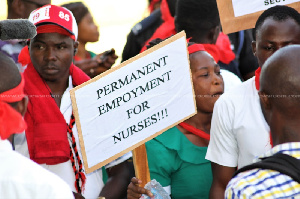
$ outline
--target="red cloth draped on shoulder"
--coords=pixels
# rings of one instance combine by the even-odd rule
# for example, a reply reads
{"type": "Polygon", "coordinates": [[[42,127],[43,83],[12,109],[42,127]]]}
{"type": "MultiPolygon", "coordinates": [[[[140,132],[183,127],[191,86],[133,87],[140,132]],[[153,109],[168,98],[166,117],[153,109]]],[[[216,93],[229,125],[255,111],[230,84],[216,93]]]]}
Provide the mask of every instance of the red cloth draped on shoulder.
{"type": "Polygon", "coordinates": [[[174,21],[174,17],[172,17],[167,3],[167,0],[162,0],[160,8],[161,8],[163,22],[156,30],[149,40],[145,42],[145,44],[141,51],[142,52],[146,50],[148,48],[146,47],[149,43],[149,42],[156,38],[165,39],[175,34],[176,34],[175,26],[174,21]]]}
{"type": "MultiPolygon", "coordinates": [[[[67,124],[60,110],[50,92],[50,88],[46,84],[35,69],[32,63],[29,63],[24,73],[25,81],[26,79],[25,89],[25,93],[29,96],[29,100],[27,112],[25,115],[25,119],[28,125],[28,129],[26,131],[26,135],[30,157],[34,161],[40,164],[45,163],[49,165],[52,165],[68,161],[70,156],[70,146],[67,137],[67,124]]],[[[70,67],[70,74],[72,77],[73,85],[79,85],[90,78],[79,68],[72,64],[70,67]]]]}
{"type": "Polygon", "coordinates": [[[232,50],[231,47],[231,43],[228,36],[221,32],[218,37],[217,42],[216,40],[216,45],[219,51],[219,57],[220,61],[227,65],[235,59],[235,54],[232,50]]]}

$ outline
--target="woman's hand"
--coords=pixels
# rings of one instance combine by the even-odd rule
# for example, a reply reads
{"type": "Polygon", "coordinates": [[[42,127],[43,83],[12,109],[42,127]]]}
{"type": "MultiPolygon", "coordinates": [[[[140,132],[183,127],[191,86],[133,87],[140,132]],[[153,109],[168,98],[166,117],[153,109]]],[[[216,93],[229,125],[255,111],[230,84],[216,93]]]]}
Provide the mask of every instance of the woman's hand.
{"type": "Polygon", "coordinates": [[[118,57],[115,53],[115,51],[112,47],[112,49],[104,52],[94,57],[95,61],[96,59],[100,67],[103,67],[107,69],[110,69],[115,62],[118,57]]]}
{"type": "Polygon", "coordinates": [[[131,179],[131,183],[128,185],[127,194],[127,199],[138,199],[143,195],[141,194],[145,194],[149,196],[149,197],[153,197],[153,194],[148,190],[144,188],[138,186],[142,183],[142,181],[134,177],[131,179]]]}

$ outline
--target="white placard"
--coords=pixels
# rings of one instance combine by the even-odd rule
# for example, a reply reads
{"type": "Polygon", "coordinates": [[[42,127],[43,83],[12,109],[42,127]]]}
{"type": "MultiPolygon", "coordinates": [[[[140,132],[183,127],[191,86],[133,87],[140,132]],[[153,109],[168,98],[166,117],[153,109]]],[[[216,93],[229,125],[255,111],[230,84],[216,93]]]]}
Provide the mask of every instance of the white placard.
{"type": "Polygon", "coordinates": [[[271,7],[278,5],[285,5],[297,2],[299,2],[299,0],[232,0],[232,1],[234,12],[235,17],[237,17],[265,10],[271,7]]]}
{"type": "Polygon", "coordinates": [[[190,117],[196,113],[195,102],[190,70],[185,33],[181,32],[151,49],[124,63],[121,66],[113,68],[102,75],[95,78],[71,90],[72,103],[77,125],[85,168],[87,173],[99,168],[112,160],[117,158],[155,136],[182,121],[190,117]]]}

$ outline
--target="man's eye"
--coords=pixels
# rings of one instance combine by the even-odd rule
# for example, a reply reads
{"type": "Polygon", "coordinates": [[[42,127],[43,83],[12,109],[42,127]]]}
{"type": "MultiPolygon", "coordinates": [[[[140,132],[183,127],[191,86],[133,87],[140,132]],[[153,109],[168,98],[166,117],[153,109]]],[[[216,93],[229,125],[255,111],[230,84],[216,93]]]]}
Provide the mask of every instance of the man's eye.
{"type": "Polygon", "coordinates": [[[66,48],[65,46],[59,46],[58,49],[62,50],[66,48]]]}
{"type": "Polygon", "coordinates": [[[275,49],[273,46],[266,46],[265,49],[269,51],[271,51],[275,49]]]}
{"type": "Polygon", "coordinates": [[[45,47],[41,45],[36,45],[35,47],[40,50],[46,49],[45,48],[45,47]]]}

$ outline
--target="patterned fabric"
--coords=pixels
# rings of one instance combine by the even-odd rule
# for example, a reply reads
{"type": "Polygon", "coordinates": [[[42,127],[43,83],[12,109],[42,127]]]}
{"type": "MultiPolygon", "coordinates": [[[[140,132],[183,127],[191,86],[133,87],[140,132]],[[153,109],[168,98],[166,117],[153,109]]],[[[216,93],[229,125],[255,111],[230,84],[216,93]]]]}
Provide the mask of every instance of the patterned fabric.
{"type": "MultiPolygon", "coordinates": [[[[300,184],[296,182],[290,177],[273,170],[259,169],[253,169],[239,174],[231,180],[227,186],[225,194],[225,198],[231,199],[240,198],[300,198],[300,184]]],[[[276,146],[272,149],[256,159],[255,158],[255,162],[259,162],[259,158],[269,157],[277,153],[283,153],[294,157],[300,160],[300,142],[295,142],[293,143],[287,143],[276,146]]]]}
{"type": "Polygon", "coordinates": [[[75,124],[75,118],[73,114],[74,113],[72,113],[69,125],[68,126],[68,133],[71,138],[72,142],[71,146],[70,147],[70,158],[75,175],[75,187],[78,193],[82,193],[83,190],[84,192],[84,188],[86,177],[84,173],[84,172],[81,159],[80,158],[77,148],[75,138],[73,134],[73,127],[75,124]],[[76,167],[76,162],[77,161],[78,166],[78,170],[76,167]],[[80,180],[81,182],[81,188],[80,185],[80,180]],[[75,160],[75,159],[76,156],[76,161],[75,160]]]}

